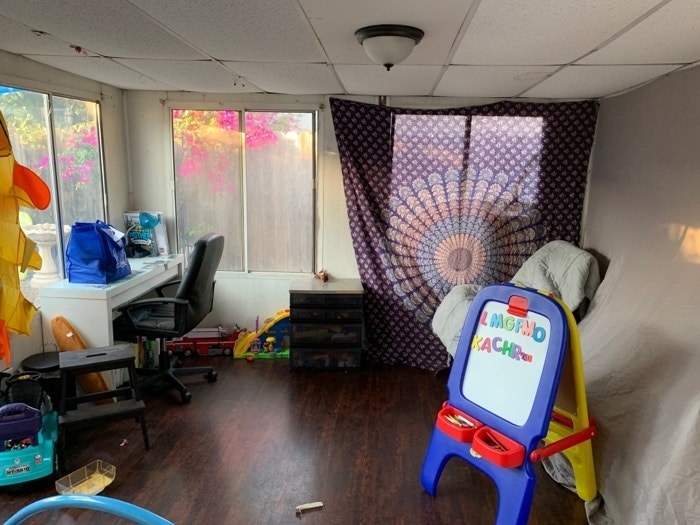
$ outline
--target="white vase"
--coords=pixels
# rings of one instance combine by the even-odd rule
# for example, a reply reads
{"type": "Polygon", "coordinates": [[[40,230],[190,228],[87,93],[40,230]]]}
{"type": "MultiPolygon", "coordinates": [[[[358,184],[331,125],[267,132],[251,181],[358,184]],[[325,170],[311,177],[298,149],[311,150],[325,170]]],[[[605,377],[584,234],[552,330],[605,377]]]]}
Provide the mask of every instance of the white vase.
{"type": "Polygon", "coordinates": [[[30,281],[31,288],[40,288],[61,280],[52,252],[52,248],[57,244],[56,224],[48,223],[32,225],[26,225],[21,227],[29,239],[30,239],[36,244],[37,250],[42,259],[42,267],[34,272],[30,281]]]}

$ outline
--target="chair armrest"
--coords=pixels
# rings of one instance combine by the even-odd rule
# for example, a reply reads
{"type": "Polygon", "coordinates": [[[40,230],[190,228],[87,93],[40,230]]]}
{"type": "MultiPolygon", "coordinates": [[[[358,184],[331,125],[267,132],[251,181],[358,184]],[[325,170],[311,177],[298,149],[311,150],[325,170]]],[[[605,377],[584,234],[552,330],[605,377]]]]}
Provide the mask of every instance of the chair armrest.
{"type": "Polygon", "coordinates": [[[174,286],[179,286],[182,280],[181,278],[175,278],[154,288],[154,292],[155,291],[159,297],[167,297],[162,291],[174,286]]]}
{"type": "Polygon", "coordinates": [[[189,302],[187,300],[171,297],[154,297],[152,298],[146,298],[133,301],[118,308],[118,311],[123,312],[138,308],[151,307],[155,307],[160,305],[175,304],[176,308],[179,305],[185,305],[189,302]]]}
{"type": "Polygon", "coordinates": [[[161,306],[174,305],[173,317],[175,326],[180,327],[186,326],[188,314],[188,300],[170,297],[158,297],[156,298],[147,298],[134,301],[117,309],[127,319],[132,327],[136,326],[137,322],[141,320],[135,314],[136,311],[144,311],[148,312],[161,306]]]}

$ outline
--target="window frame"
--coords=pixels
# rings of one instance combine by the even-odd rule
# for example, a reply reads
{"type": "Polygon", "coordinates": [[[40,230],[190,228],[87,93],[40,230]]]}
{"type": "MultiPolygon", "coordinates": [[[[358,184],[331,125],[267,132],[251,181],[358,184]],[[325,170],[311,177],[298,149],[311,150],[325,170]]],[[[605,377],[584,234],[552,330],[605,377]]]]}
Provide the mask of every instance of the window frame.
{"type": "Polygon", "coordinates": [[[249,234],[248,221],[247,170],[245,140],[242,141],[241,168],[241,193],[243,236],[243,262],[241,270],[221,270],[232,274],[243,275],[307,275],[316,271],[319,246],[317,221],[318,213],[319,157],[319,151],[322,151],[321,143],[322,137],[323,108],[313,104],[250,104],[229,102],[206,103],[172,99],[164,101],[163,105],[166,112],[168,132],[167,143],[168,165],[170,169],[170,182],[173,188],[173,222],[175,226],[174,234],[177,252],[183,253],[184,247],[180,246],[179,223],[177,208],[177,190],[175,168],[175,151],[173,137],[173,110],[209,111],[235,111],[239,113],[239,129],[244,130],[246,112],[310,113],[312,117],[312,134],[313,140],[311,164],[312,171],[310,224],[312,241],[311,268],[310,272],[292,272],[284,270],[276,271],[251,269],[248,250],[249,234]]]}
{"type": "MultiPolygon", "coordinates": [[[[102,106],[101,101],[90,96],[55,92],[48,89],[36,89],[5,82],[0,79],[0,86],[40,95],[46,98],[46,130],[49,161],[51,165],[50,180],[46,182],[50,190],[51,201],[47,210],[50,210],[56,229],[56,254],[54,261],[59,279],[67,278],[65,256],[69,233],[64,231],[64,221],[63,202],[59,180],[60,175],[58,170],[55,104],[55,98],[68,99],[95,105],[95,122],[98,146],[100,176],[99,180],[100,188],[100,201],[101,215],[92,219],[105,221],[109,214],[109,208],[107,190],[107,184],[104,139],[104,131],[102,125],[102,106]]],[[[19,159],[15,154],[15,161],[23,165],[23,159],[19,159]]]]}

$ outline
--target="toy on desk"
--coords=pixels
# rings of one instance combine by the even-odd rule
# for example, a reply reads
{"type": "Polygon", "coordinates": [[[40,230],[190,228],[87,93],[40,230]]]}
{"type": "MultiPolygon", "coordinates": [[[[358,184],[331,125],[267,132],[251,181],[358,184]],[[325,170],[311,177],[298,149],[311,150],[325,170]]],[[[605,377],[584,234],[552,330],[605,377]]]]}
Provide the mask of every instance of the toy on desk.
{"type": "Polygon", "coordinates": [[[127,212],[123,213],[126,231],[127,246],[126,244],[127,255],[131,258],[136,258],[163,255],[168,253],[167,238],[164,232],[164,226],[161,212],[152,212],[140,211],[138,212],[127,212]]]}
{"type": "Polygon", "coordinates": [[[556,298],[530,289],[505,284],[486,287],[474,298],[464,324],[448,383],[449,398],[439,412],[422,469],[421,480],[425,490],[435,497],[439,478],[450,457],[459,457],[476,467],[493,479],[499,491],[496,525],[526,525],[530,509],[536,479],[533,463],[557,452],[575,451],[571,457],[579,464],[574,470],[578,495],[587,502],[597,496],[590,441],[595,432],[595,425],[588,420],[577,326],[568,308],[556,298]],[[548,446],[539,449],[539,442],[544,439],[548,446]]]}

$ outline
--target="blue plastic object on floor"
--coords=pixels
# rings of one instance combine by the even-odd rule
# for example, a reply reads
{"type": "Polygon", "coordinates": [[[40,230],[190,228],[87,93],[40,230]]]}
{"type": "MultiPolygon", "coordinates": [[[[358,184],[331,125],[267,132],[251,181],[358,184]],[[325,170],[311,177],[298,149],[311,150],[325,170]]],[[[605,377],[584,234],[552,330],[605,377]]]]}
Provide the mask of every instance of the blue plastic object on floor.
{"type": "Polygon", "coordinates": [[[53,509],[66,508],[83,508],[102,512],[130,520],[139,525],[173,525],[173,523],[152,512],[132,504],[116,499],[103,496],[71,495],[59,495],[40,500],[25,507],[5,521],[4,525],[16,525],[36,514],[53,509]]]}

